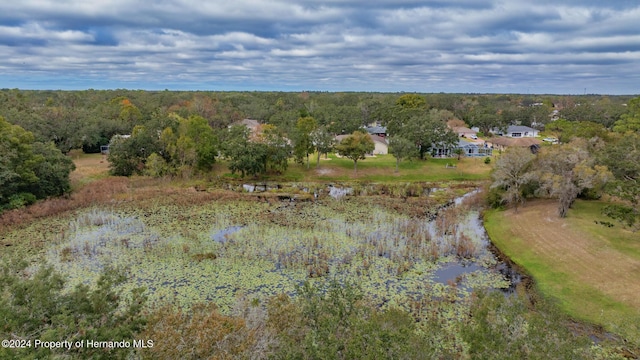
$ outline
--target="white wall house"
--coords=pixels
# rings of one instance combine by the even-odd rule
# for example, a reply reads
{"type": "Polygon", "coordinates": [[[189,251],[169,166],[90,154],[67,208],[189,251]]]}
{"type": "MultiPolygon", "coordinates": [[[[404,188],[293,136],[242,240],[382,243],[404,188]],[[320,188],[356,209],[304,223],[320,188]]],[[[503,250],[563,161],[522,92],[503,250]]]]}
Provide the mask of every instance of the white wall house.
{"type": "Polygon", "coordinates": [[[507,130],[503,135],[509,137],[515,138],[528,137],[537,137],[539,133],[539,131],[535,129],[525,126],[515,126],[511,125],[513,126],[509,126],[507,130]]]}

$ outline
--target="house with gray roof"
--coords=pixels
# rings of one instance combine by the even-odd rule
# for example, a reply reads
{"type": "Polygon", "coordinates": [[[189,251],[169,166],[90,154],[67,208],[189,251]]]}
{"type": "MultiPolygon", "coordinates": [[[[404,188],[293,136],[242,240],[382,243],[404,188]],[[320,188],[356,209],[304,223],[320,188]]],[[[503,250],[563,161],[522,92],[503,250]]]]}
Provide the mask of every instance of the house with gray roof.
{"type": "Polygon", "coordinates": [[[504,136],[515,138],[528,137],[537,137],[539,132],[539,131],[530,127],[524,126],[519,126],[513,125],[508,127],[506,133],[505,131],[504,136]]]}
{"type": "Polygon", "coordinates": [[[369,134],[378,136],[384,138],[387,136],[387,128],[383,126],[369,126],[371,127],[367,127],[366,130],[369,134]]]}

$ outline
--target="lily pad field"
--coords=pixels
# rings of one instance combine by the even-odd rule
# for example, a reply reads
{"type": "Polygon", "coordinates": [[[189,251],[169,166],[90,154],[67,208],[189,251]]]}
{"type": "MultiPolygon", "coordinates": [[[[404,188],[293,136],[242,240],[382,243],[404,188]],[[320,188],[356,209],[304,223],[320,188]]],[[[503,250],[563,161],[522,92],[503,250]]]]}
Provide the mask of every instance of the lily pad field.
{"type": "Polygon", "coordinates": [[[411,216],[393,208],[395,202],[401,207],[403,199],[385,199],[383,206],[380,196],[349,196],[337,200],[327,195],[319,201],[259,201],[253,195],[229,200],[219,199],[191,204],[159,199],[84,208],[54,219],[38,220],[28,228],[9,233],[5,241],[17,245],[30,237],[29,245],[48,239],[37,252],[31,254],[34,268],[45,262],[68,278],[67,286],[73,287],[80,283],[93,285],[107,267],[122,269],[130,276],[124,288],[144,287],[152,305],[170,303],[186,308],[198,302],[213,302],[225,313],[229,313],[239,296],[262,301],[280,293],[295,294],[295,288],[306,281],[350,280],[360,285],[369,299],[380,306],[403,305],[410,296],[421,296],[427,288],[431,291],[444,291],[448,282],[458,283],[460,296],[468,296],[472,289],[505,288],[510,285],[499,272],[489,270],[497,263],[486,247],[486,238],[478,221],[478,213],[456,203],[444,208],[457,195],[454,191],[436,189],[431,196],[426,196],[405,209],[422,211],[422,216],[411,216]],[[453,263],[478,264],[477,270],[452,279],[437,278],[436,271],[453,263]],[[443,216],[431,221],[426,217],[439,209],[443,216]],[[57,229],[51,233],[41,232],[46,228],[57,229]]]}

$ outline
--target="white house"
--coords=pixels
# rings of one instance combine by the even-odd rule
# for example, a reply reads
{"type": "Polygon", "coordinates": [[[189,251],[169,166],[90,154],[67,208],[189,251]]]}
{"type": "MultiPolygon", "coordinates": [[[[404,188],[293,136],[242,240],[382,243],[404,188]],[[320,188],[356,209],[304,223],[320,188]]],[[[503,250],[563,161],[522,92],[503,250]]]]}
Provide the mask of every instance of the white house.
{"type": "Polygon", "coordinates": [[[506,132],[503,133],[504,136],[515,138],[528,137],[537,137],[539,132],[538,130],[525,126],[517,126],[513,125],[508,127],[506,132]]]}
{"type": "Polygon", "coordinates": [[[384,155],[388,154],[388,145],[387,140],[383,137],[376,135],[370,135],[370,136],[374,143],[375,147],[373,153],[375,155],[384,155]]]}

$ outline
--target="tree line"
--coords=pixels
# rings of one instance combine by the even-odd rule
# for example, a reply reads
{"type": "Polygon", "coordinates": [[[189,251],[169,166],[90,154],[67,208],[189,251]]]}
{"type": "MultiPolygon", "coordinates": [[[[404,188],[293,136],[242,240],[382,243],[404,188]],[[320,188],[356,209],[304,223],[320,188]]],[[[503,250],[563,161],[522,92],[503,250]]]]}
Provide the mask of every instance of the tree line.
{"type": "MultiPolygon", "coordinates": [[[[109,157],[112,173],[116,175],[144,174],[154,176],[184,176],[207,172],[220,156],[226,158],[231,171],[242,176],[286,171],[290,157],[309,166],[309,155],[337,151],[353,161],[354,165],[374,148],[368,137],[354,134],[368,124],[376,123],[387,127],[390,149],[398,161],[428,156],[433,146],[453,147],[458,138],[445,126],[450,121],[477,127],[483,132],[516,123],[545,128],[559,134],[561,141],[566,142],[575,137],[609,139],[612,133],[638,132],[640,98],[587,95],[581,96],[378,93],[186,92],[118,90],[56,91],[25,91],[0,89],[0,114],[13,129],[17,126],[30,135],[17,138],[30,149],[22,152],[8,139],[0,150],[3,154],[0,203],[3,208],[18,207],[43,197],[59,195],[69,191],[68,175],[73,165],[59,156],[75,149],[97,153],[101,146],[112,142],[109,157]],[[256,133],[231,126],[244,118],[257,119],[262,127],[256,133]],[[352,135],[342,144],[335,144],[334,135],[352,135]],[[127,139],[116,135],[131,135],[127,139]]],[[[15,138],[16,130],[7,130],[2,135],[4,139],[15,138]]]]}
{"type": "Polygon", "coordinates": [[[257,119],[260,123],[273,125],[280,129],[294,129],[299,118],[311,116],[331,134],[350,134],[364,125],[377,122],[385,125],[396,117],[398,108],[448,111],[452,116],[478,128],[487,135],[489,129],[502,127],[516,123],[528,126],[541,127],[552,121],[552,110],[557,110],[556,117],[570,122],[585,121],[598,124],[610,130],[617,126],[622,130],[627,126],[624,122],[616,124],[630,111],[632,97],[591,95],[577,96],[542,95],[429,94],[401,93],[253,92],[211,92],[112,90],[60,91],[28,91],[3,88],[0,92],[0,116],[34,134],[36,140],[45,143],[52,141],[64,154],[73,149],[82,149],[86,152],[99,152],[101,145],[106,145],[114,134],[131,134],[135,126],[161,121],[172,113],[186,119],[195,114],[204,118],[212,129],[221,129],[244,118],[257,119]]]}

